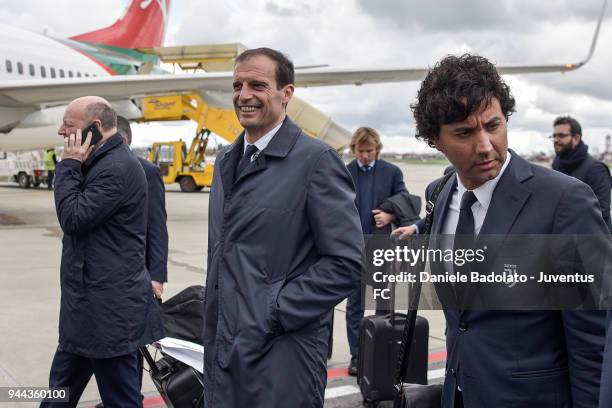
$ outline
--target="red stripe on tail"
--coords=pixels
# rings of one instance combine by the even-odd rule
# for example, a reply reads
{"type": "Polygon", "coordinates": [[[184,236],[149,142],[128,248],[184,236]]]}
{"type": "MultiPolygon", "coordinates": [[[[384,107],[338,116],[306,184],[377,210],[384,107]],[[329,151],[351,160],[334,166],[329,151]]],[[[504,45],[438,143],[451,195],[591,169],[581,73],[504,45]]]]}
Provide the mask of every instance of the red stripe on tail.
{"type": "Polygon", "coordinates": [[[163,41],[171,0],[133,0],[124,16],[108,27],[94,31],[71,37],[71,39],[78,41],[114,46],[124,48],[148,48],[161,46],[163,41]]]}

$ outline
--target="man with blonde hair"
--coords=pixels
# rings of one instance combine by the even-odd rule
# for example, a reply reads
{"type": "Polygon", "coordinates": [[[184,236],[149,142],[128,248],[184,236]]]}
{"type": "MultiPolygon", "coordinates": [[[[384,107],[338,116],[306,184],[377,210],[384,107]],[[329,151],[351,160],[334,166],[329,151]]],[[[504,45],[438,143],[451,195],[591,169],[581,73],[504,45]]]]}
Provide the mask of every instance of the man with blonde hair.
{"type": "MultiPolygon", "coordinates": [[[[379,158],[382,145],[378,132],[370,127],[360,127],[354,133],[351,140],[350,148],[354,158],[347,166],[355,184],[356,194],[356,205],[359,212],[363,234],[367,235],[380,233],[389,234],[391,230],[391,224],[397,219],[392,206],[381,208],[382,204],[391,197],[407,191],[403,179],[403,175],[399,167],[379,158]]],[[[361,287],[352,292],[347,299],[346,321],[347,329],[347,334],[351,355],[351,359],[348,369],[350,375],[357,375],[359,328],[364,312],[361,296],[361,287]]]]}

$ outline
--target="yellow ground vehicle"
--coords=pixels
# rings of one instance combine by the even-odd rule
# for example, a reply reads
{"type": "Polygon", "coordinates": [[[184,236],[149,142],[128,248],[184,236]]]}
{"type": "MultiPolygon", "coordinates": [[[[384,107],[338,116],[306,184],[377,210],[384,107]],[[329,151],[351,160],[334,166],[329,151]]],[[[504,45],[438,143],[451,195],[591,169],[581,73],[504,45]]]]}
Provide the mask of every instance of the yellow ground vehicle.
{"type": "Polygon", "coordinates": [[[149,160],[160,168],[163,178],[165,184],[179,183],[182,192],[187,192],[201,191],[204,187],[209,187],[212,185],[213,173],[213,165],[204,163],[204,154],[210,133],[210,131],[202,129],[194,138],[188,151],[184,141],[159,142],[153,143],[150,153],[149,160]]]}

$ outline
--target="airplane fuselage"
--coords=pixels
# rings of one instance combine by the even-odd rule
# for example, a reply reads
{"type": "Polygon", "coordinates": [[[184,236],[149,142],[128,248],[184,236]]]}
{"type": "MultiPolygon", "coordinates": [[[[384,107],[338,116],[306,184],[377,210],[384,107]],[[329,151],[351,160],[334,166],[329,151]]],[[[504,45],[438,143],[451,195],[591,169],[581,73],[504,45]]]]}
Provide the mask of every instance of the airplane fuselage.
{"type": "MultiPolygon", "coordinates": [[[[44,80],[109,76],[119,73],[136,73],[141,61],[137,60],[111,49],[70,40],[57,39],[9,26],[0,24],[0,81],[5,83],[15,81],[32,80],[44,80]]],[[[9,100],[0,110],[0,151],[30,150],[58,146],[62,144],[62,140],[57,133],[66,105],[62,104],[25,107],[21,106],[12,108],[9,100]]],[[[126,105],[127,101],[118,105],[126,105]]],[[[129,110],[130,106],[122,106],[129,110]]]]}

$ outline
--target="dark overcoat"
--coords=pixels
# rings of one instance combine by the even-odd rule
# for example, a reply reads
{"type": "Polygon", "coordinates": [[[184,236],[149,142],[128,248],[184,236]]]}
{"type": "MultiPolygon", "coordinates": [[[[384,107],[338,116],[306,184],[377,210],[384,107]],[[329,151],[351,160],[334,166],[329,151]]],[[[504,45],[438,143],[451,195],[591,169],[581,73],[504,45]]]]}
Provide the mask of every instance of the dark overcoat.
{"type": "MultiPolygon", "coordinates": [[[[148,187],[147,196],[147,226],[145,252],[145,266],[151,280],[159,282],[167,282],[168,235],[167,226],[167,216],[165,204],[165,189],[161,172],[159,167],[141,157],[137,157],[145,173],[148,187]]],[[[165,337],[161,318],[161,311],[158,302],[154,301],[149,310],[148,323],[141,345],[146,345],[165,337]]]]}
{"type": "Polygon", "coordinates": [[[204,342],[205,357],[204,364],[207,407],[291,408],[322,407],[326,382],[326,360],[332,308],[358,286],[363,240],[351,177],[337,153],[326,144],[308,136],[288,119],[282,125],[269,144],[234,183],[234,170],[243,150],[244,134],[218,155],[215,167],[213,186],[210,195],[208,265],[207,271],[204,342]]]}
{"type": "Polygon", "coordinates": [[[60,274],[61,288],[61,302],[59,326],[59,347],[64,351],[91,358],[110,358],[135,352],[143,334],[147,316],[152,299],[152,288],[145,266],[145,246],[147,219],[147,184],[144,172],[137,159],[124,144],[121,135],[115,134],[84,163],[71,159],[64,160],[58,163],[56,171],[55,203],[59,222],[64,233],[60,274]]]}

